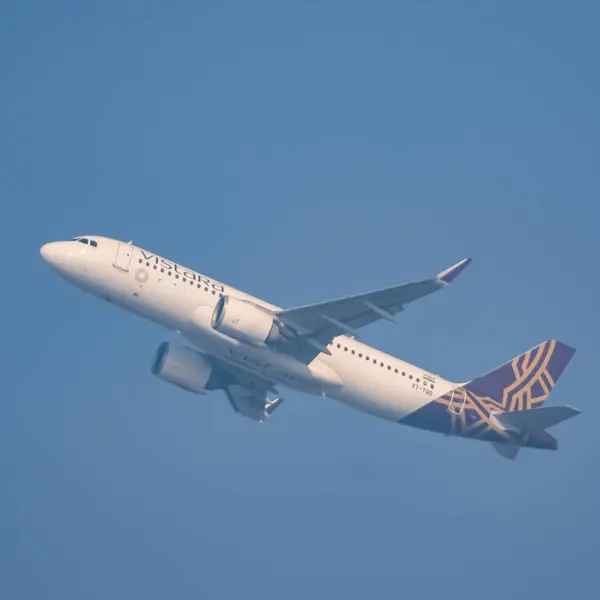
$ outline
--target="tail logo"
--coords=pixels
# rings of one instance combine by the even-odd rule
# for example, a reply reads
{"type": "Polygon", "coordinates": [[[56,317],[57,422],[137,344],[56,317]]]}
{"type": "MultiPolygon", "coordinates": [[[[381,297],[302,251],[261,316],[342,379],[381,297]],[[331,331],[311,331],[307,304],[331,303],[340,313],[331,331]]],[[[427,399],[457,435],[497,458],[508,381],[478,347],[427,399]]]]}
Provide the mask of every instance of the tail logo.
{"type": "Polygon", "coordinates": [[[517,432],[504,430],[490,415],[494,412],[509,412],[527,410],[542,406],[573,354],[573,349],[555,340],[549,340],[528,351],[489,373],[473,380],[463,386],[454,389],[428,404],[405,419],[406,423],[464,437],[471,437],[493,441],[525,444],[529,440],[517,432]]]}

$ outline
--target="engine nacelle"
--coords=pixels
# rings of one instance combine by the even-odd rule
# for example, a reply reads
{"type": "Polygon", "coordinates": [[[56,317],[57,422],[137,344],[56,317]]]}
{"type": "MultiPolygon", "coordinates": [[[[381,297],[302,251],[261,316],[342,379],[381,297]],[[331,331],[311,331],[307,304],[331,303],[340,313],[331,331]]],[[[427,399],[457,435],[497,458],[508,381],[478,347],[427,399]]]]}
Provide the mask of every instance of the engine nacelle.
{"type": "Polygon", "coordinates": [[[223,296],[219,300],[213,312],[211,324],[215,330],[234,339],[251,344],[264,343],[272,343],[281,339],[281,331],[272,314],[265,309],[250,302],[229,296],[223,296]]]}
{"type": "Polygon", "coordinates": [[[202,394],[208,389],[209,382],[213,369],[200,354],[187,347],[174,346],[164,341],[158,348],[152,364],[152,373],[161,379],[193,393],[202,394]]]}

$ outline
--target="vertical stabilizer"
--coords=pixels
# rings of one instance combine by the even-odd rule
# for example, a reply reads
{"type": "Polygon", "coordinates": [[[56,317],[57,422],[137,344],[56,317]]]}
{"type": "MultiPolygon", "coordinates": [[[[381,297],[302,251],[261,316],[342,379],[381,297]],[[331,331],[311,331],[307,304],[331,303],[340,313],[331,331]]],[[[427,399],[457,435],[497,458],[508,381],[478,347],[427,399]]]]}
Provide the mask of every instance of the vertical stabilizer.
{"type": "Polygon", "coordinates": [[[567,365],[575,353],[574,349],[556,340],[550,340],[544,342],[484,375],[473,380],[464,386],[467,391],[484,400],[494,411],[501,412],[521,411],[541,407],[546,400],[567,365]]]}

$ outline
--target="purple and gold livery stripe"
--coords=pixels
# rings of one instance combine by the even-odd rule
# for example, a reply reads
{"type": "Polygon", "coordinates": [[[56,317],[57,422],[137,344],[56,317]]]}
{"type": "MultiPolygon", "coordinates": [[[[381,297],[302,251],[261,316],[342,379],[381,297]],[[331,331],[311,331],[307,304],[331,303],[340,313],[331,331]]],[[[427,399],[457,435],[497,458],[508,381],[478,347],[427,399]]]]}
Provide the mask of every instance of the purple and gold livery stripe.
{"type": "Polygon", "coordinates": [[[556,440],[544,431],[534,435],[505,430],[491,418],[491,412],[507,412],[529,410],[543,405],[574,353],[574,349],[556,340],[548,340],[487,374],[473,380],[464,386],[455,389],[431,402],[404,419],[403,423],[459,436],[545,448],[556,449],[556,440]]]}

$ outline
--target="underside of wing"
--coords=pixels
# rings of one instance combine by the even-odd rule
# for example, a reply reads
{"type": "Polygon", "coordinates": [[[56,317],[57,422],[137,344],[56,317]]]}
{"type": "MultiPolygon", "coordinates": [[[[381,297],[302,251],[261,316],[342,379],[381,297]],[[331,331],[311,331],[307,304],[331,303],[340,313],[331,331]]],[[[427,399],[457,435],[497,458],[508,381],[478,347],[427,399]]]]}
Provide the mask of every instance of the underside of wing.
{"type": "Polygon", "coordinates": [[[271,414],[284,400],[280,398],[268,399],[266,391],[254,390],[235,384],[224,387],[227,397],[234,410],[240,414],[255,420],[262,421],[266,420],[271,414]]]}
{"type": "Polygon", "coordinates": [[[329,353],[327,345],[334,337],[344,334],[356,337],[359,329],[382,319],[394,322],[396,314],[402,311],[407,304],[424,297],[444,287],[453,281],[457,276],[469,263],[471,259],[463,260],[438,274],[435,278],[392,287],[331,301],[278,311],[276,316],[294,335],[279,343],[277,350],[294,356],[303,362],[310,363],[320,352],[329,353]]]}
{"type": "Polygon", "coordinates": [[[223,389],[233,409],[241,415],[260,421],[265,421],[284,400],[278,396],[277,390],[270,381],[255,374],[251,373],[211,356],[209,359],[218,375],[216,389],[223,389]],[[270,395],[277,396],[270,399],[270,395]]]}

